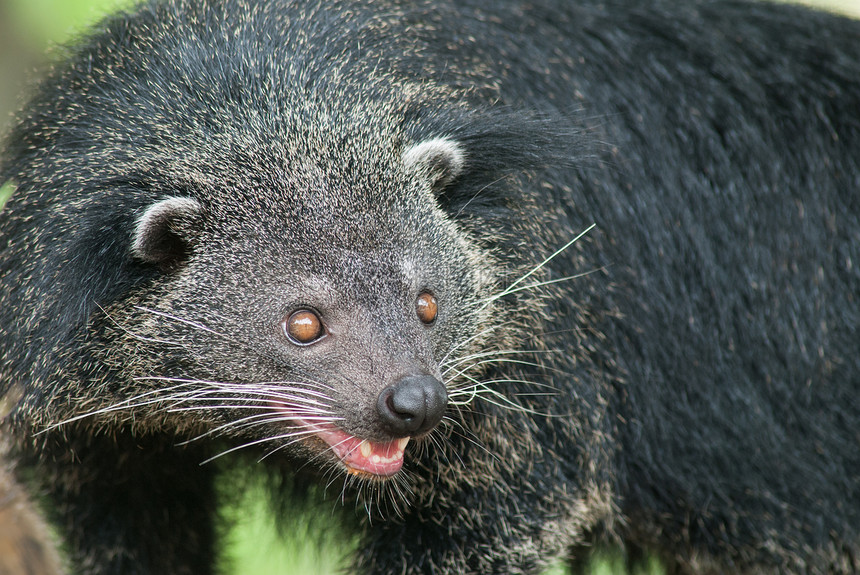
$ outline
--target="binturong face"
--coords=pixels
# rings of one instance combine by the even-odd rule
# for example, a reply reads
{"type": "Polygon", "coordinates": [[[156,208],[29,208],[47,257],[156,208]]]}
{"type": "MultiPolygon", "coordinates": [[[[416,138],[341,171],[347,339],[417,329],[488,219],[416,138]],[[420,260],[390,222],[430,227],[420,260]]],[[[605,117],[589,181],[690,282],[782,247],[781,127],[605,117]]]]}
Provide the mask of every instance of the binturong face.
{"type": "Polygon", "coordinates": [[[455,179],[467,159],[464,150],[449,138],[434,138],[406,146],[385,172],[337,180],[305,160],[291,169],[261,168],[259,158],[254,172],[239,160],[215,189],[199,189],[212,179],[199,174],[185,187],[186,193],[158,199],[142,209],[136,219],[129,248],[134,260],[158,273],[129,299],[106,310],[124,350],[117,355],[136,358],[135,397],[107,408],[135,408],[159,419],[169,413],[198,440],[232,437],[221,452],[259,448],[267,458],[289,453],[310,460],[310,467],[377,481],[401,475],[413,442],[442,441],[452,425],[451,406],[471,398],[468,355],[494,331],[481,332],[492,308],[487,301],[490,285],[479,250],[437,205],[433,195],[443,183],[455,179]]]}

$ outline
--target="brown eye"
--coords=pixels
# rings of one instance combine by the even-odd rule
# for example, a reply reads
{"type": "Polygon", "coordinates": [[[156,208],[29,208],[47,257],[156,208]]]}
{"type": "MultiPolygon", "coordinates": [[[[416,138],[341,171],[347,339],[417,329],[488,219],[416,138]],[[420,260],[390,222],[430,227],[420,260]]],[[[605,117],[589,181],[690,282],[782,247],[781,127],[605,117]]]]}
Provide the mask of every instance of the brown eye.
{"type": "Polygon", "coordinates": [[[283,323],[283,328],[290,339],[295,343],[302,345],[307,345],[312,343],[323,337],[325,333],[324,327],[320,318],[315,312],[308,310],[300,310],[291,314],[283,323]]]}
{"type": "Polygon", "coordinates": [[[437,316],[438,310],[437,300],[432,294],[425,292],[418,296],[416,303],[416,310],[418,318],[425,324],[430,324],[434,322],[437,316]]]}

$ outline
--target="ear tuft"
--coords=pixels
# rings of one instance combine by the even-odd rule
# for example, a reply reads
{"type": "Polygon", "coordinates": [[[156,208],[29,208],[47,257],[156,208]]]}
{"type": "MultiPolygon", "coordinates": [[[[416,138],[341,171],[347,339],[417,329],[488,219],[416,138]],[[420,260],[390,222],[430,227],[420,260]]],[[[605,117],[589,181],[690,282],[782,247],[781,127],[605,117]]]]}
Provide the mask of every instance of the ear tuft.
{"type": "Polygon", "coordinates": [[[158,264],[165,269],[172,268],[187,256],[194,225],[197,221],[201,212],[201,205],[193,199],[180,197],[172,197],[157,202],[149,206],[136,222],[131,249],[134,256],[148,263],[158,264]]]}
{"type": "Polygon", "coordinates": [[[462,173],[466,162],[466,155],[459,143],[448,138],[440,137],[427,140],[412,146],[405,150],[402,156],[402,161],[408,170],[418,172],[424,176],[430,178],[434,191],[441,190],[462,173]]]}

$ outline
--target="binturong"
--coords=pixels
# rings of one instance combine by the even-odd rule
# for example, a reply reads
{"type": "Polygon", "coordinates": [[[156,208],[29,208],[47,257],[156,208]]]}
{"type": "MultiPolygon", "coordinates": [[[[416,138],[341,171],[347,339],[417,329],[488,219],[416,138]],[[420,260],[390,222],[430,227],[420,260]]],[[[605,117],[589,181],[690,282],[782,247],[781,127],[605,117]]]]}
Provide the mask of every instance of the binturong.
{"type": "MultiPolygon", "coordinates": [[[[630,561],[656,556],[669,573],[848,574],[860,566],[860,22],[794,6],[732,0],[425,1],[154,0],[103,21],[42,79],[5,139],[0,179],[15,190],[0,214],[0,374],[2,466],[58,533],[65,569],[76,574],[208,574],[219,552],[218,478],[225,469],[259,469],[287,486],[284,497],[323,496],[355,524],[359,544],[349,572],[398,575],[537,574],[561,559],[580,569],[594,548],[618,546],[630,561]]],[[[281,514],[287,532],[295,518],[281,514]]]]}

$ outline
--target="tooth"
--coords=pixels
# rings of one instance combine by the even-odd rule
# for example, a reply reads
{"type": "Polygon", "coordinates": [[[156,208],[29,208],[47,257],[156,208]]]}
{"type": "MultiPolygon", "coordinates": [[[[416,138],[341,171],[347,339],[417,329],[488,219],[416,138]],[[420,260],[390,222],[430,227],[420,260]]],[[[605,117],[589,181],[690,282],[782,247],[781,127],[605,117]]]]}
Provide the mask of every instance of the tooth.
{"type": "Polygon", "coordinates": [[[375,454],[371,459],[372,464],[373,463],[378,464],[381,462],[381,458],[380,456],[375,454]]]}
{"type": "Polygon", "coordinates": [[[397,444],[400,451],[403,451],[408,443],[410,439],[409,437],[405,437],[401,439],[400,439],[397,444]]]}
{"type": "Polygon", "coordinates": [[[360,444],[359,448],[361,453],[363,457],[368,458],[372,452],[372,448],[370,444],[367,440],[363,440],[360,444]]]}

